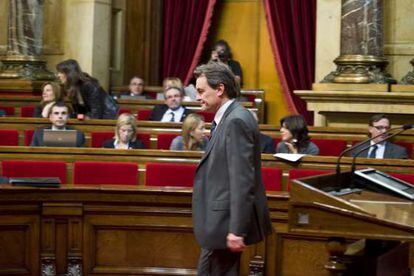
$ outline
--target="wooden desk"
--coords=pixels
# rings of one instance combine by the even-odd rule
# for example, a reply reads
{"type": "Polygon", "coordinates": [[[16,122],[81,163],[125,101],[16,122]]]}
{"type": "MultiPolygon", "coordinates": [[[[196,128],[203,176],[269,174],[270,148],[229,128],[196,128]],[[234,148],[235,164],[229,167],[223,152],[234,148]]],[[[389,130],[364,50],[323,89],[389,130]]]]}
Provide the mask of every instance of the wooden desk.
{"type": "MultiPolygon", "coordinates": [[[[4,185],[0,187],[0,274],[41,275],[40,271],[46,272],[55,270],[57,274],[73,273],[78,276],[81,268],[84,275],[129,275],[133,274],[160,275],[195,275],[199,249],[192,232],[191,207],[191,191],[182,189],[169,190],[165,189],[146,189],[134,187],[65,187],[54,189],[17,188],[4,185]]],[[[250,261],[257,255],[270,264],[266,266],[267,275],[274,275],[275,268],[270,258],[274,257],[275,248],[267,248],[263,244],[249,247],[242,256],[242,275],[248,275],[250,261]]],[[[276,227],[282,229],[281,225],[286,224],[288,195],[282,192],[269,195],[269,203],[272,221],[276,227]]]]}

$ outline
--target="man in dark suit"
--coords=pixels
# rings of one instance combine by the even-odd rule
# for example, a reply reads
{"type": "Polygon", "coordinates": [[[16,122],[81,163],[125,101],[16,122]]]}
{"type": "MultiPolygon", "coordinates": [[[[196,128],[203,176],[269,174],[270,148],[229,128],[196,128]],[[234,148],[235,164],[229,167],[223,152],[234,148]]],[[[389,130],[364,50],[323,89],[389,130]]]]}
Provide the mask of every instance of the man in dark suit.
{"type": "MultiPolygon", "coordinates": [[[[372,137],[379,135],[380,136],[370,141],[372,146],[368,149],[362,152],[358,156],[367,158],[390,159],[405,159],[409,157],[405,148],[387,141],[382,141],[387,138],[387,134],[384,133],[391,128],[390,119],[384,114],[376,114],[371,117],[368,128],[369,136],[372,137]],[[374,143],[379,143],[375,145],[374,143]]],[[[358,147],[352,152],[352,156],[355,156],[362,148],[369,145],[365,143],[358,147]]]]}
{"type": "MultiPolygon", "coordinates": [[[[67,123],[69,116],[69,110],[68,106],[66,106],[64,102],[57,102],[51,106],[49,113],[49,119],[52,123],[51,127],[46,129],[59,130],[67,130],[71,129],[67,127],[67,123]]],[[[44,141],[44,128],[35,130],[30,146],[45,146],[44,141]]],[[[84,135],[81,131],[77,131],[76,147],[83,147],[85,143],[85,139],[84,135]]]]}
{"type": "Polygon", "coordinates": [[[182,102],[184,93],[182,89],[175,87],[168,87],[164,92],[165,104],[155,106],[150,115],[149,118],[150,121],[175,122],[183,122],[186,116],[192,113],[192,111],[182,106],[182,102]]]}
{"type": "Polygon", "coordinates": [[[197,98],[201,103],[201,110],[215,113],[210,141],[196,171],[193,193],[193,220],[195,237],[202,248],[198,266],[198,275],[239,275],[240,255],[247,245],[259,242],[271,233],[271,225],[265,192],[261,176],[261,162],[260,135],[257,123],[250,112],[240,105],[235,99],[240,93],[233,74],[225,64],[212,62],[208,64],[200,66],[195,70],[196,86],[198,94],[197,98]]]}
{"type": "Polygon", "coordinates": [[[133,76],[130,81],[129,87],[129,91],[120,93],[121,98],[123,98],[123,96],[127,96],[128,98],[132,97],[136,97],[138,99],[152,99],[151,95],[144,91],[144,83],[143,79],[137,76],[133,76]]]}

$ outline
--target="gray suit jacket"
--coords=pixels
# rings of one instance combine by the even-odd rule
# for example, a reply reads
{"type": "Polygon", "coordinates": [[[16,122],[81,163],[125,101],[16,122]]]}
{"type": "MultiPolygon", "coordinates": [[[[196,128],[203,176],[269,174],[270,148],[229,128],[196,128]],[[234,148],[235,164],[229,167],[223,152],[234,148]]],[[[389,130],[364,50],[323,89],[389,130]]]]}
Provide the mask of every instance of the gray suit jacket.
{"type": "Polygon", "coordinates": [[[243,236],[246,244],[251,244],[259,242],[267,235],[271,233],[271,223],[267,206],[267,200],[261,176],[261,160],[260,135],[256,121],[249,112],[237,102],[233,102],[226,111],[206,149],[205,153],[196,171],[193,193],[193,214],[194,232],[197,240],[202,248],[211,249],[220,249],[227,248],[226,238],[229,232],[239,236],[243,236]]]}
{"type": "MultiPolygon", "coordinates": [[[[407,159],[408,157],[407,151],[404,147],[394,144],[390,142],[386,142],[384,154],[384,158],[387,159],[407,159]]],[[[368,154],[369,149],[364,151],[358,156],[361,157],[366,158],[368,154]]],[[[356,150],[353,151],[352,156],[354,156],[358,151],[362,149],[361,147],[357,147],[356,150]]],[[[362,146],[366,146],[369,144],[365,144],[362,146]]]]}

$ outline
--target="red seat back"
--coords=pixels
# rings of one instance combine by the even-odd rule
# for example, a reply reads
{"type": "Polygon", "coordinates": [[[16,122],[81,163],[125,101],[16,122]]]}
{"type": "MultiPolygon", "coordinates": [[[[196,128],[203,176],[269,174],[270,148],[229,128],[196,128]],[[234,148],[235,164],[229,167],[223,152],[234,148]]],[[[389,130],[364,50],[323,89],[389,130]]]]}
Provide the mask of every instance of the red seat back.
{"type": "Polygon", "coordinates": [[[391,175],[395,177],[411,184],[414,185],[414,174],[398,173],[388,173],[391,175]]]}
{"type": "Polygon", "coordinates": [[[215,114],[216,113],[204,111],[197,111],[197,115],[198,114],[204,117],[204,121],[208,123],[210,123],[214,120],[215,114]]]}
{"type": "Polygon", "coordinates": [[[170,149],[170,146],[173,139],[180,135],[177,133],[161,133],[157,135],[157,149],[161,149],[166,150],[170,149]]]}
{"type": "Polygon", "coordinates": [[[413,153],[413,144],[408,142],[399,141],[395,141],[394,143],[405,148],[407,151],[408,158],[411,158],[413,153]]]}
{"type": "Polygon", "coordinates": [[[140,121],[147,120],[148,120],[150,115],[152,111],[151,109],[138,109],[137,112],[137,120],[142,120],[140,121]]]}
{"type": "Polygon", "coordinates": [[[62,183],[66,183],[66,163],[62,161],[42,161],[12,160],[6,160],[2,162],[3,172],[3,176],[10,177],[59,177],[62,183]]]}
{"type": "Polygon", "coordinates": [[[291,184],[294,179],[302,178],[307,177],[319,175],[328,174],[333,172],[329,170],[308,169],[291,169],[289,170],[289,174],[288,183],[289,181],[288,187],[288,191],[289,189],[291,184]]]}
{"type": "MultiPolygon", "coordinates": [[[[113,132],[91,132],[91,147],[95,148],[99,148],[103,146],[103,143],[107,140],[111,139],[115,136],[113,132]]],[[[138,133],[137,135],[137,139],[141,140],[143,143],[146,149],[150,149],[150,134],[146,133],[138,133]]]]}
{"type": "Polygon", "coordinates": [[[262,175],[263,183],[265,187],[266,191],[281,191],[282,189],[282,169],[278,168],[270,167],[262,167],[262,175]]]}
{"type": "Polygon", "coordinates": [[[343,150],[345,150],[347,143],[345,140],[325,139],[312,139],[311,141],[318,146],[319,150],[319,155],[324,156],[339,156],[343,150]]]}
{"type": "Polygon", "coordinates": [[[15,114],[15,109],[14,107],[6,106],[0,106],[0,109],[4,110],[7,117],[8,116],[14,116],[15,114]]]}
{"type": "Polygon", "coordinates": [[[0,131],[0,145],[5,146],[18,146],[18,137],[19,135],[17,130],[13,130],[3,129],[1,130],[0,131]]]}
{"type": "Polygon", "coordinates": [[[124,162],[95,162],[79,161],[75,161],[73,168],[73,178],[74,184],[89,184],[100,185],[109,184],[132,185],[137,185],[138,181],[138,166],[136,163],[124,162]]]}
{"type": "Polygon", "coordinates": [[[24,144],[25,146],[29,146],[32,140],[33,134],[34,134],[34,130],[32,129],[28,129],[30,130],[24,130],[24,144]]]}
{"type": "Polygon", "coordinates": [[[22,107],[21,108],[21,117],[33,117],[34,115],[35,107],[33,106],[24,106],[22,107]]]}
{"type": "Polygon", "coordinates": [[[165,163],[146,163],[146,179],[145,186],[167,186],[188,187],[192,187],[194,179],[197,166],[196,164],[187,164],[165,163]]]}
{"type": "Polygon", "coordinates": [[[131,114],[131,109],[127,108],[120,108],[118,112],[118,115],[123,113],[127,113],[131,114]]]}

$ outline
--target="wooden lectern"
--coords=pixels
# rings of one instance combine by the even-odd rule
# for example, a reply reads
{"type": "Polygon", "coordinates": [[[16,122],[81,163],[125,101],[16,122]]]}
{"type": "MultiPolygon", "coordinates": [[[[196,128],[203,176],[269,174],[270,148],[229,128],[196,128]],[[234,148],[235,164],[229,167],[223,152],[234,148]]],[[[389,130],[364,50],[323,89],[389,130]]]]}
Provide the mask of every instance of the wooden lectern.
{"type": "Polygon", "coordinates": [[[375,191],[375,185],[366,180],[357,179],[354,173],[347,172],[339,174],[333,174],[299,179],[294,181],[291,188],[291,196],[289,206],[289,220],[288,225],[290,233],[310,237],[323,237],[328,239],[327,247],[330,257],[320,275],[409,275],[409,242],[414,240],[414,206],[413,201],[399,197],[382,189],[375,191]]]}

